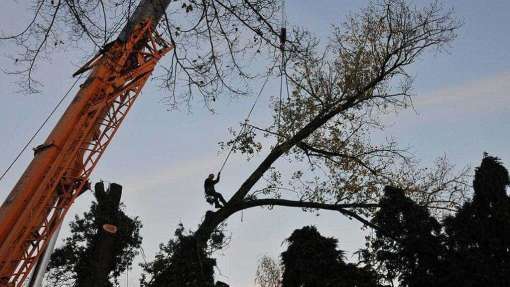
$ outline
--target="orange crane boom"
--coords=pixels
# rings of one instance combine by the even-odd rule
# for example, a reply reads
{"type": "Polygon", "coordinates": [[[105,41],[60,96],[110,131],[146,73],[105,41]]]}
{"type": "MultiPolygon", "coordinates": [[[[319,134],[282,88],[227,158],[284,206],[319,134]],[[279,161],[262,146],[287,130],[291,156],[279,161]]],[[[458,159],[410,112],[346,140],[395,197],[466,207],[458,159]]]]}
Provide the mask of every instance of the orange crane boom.
{"type": "MultiPolygon", "coordinates": [[[[76,198],[87,188],[88,178],[131,108],[154,69],[159,59],[173,47],[162,40],[153,29],[162,14],[154,16],[154,4],[157,0],[143,0],[134,15],[136,21],[130,21],[117,40],[109,44],[96,56],[76,73],[81,73],[90,70],[90,74],[44,143],[34,150],[35,156],[5,201],[0,208],[0,287],[17,287],[22,285],[46,247],[52,235],[76,198]],[[143,4],[150,5],[151,9],[144,9],[143,4]]],[[[166,8],[170,0],[159,0],[162,8],[166,8]]]]}

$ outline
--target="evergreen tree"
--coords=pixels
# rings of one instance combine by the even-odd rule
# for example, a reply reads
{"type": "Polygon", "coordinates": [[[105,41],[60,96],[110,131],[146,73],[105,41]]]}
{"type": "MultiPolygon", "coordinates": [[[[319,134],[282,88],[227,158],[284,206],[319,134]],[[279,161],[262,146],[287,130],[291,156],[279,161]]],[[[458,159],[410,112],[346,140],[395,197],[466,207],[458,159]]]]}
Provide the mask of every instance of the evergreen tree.
{"type": "Polygon", "coordinates": [[[449,272],[448,283],[458,285],[460,281],[462,286],[510,286],[510,201],[505,189],[510,183],[508,172],[498,159],[486,154],[483,159],[481,165],[476,169],[475,178],[473,182],[474,192],[473,200],[464,204],[464,205],[455,217],[450,217],[445,220],[445,229],[449,238],[448,242],[449,250],[447,259],[449,272]]]}
{"type": "Polygon", "coordinates": [[[348,264],[344,262],[343,257],[344,252],[337,249],[337,239],[329,237],[325,237],[320,234],[314,226],[306,226],[301,229],[296,229],[287,240],[289,244],[288,249],[281,254],[282,263],[284,270],[282,281],[282,287],[332,287],[377,286],[375,274],[367,268],[360,268],[352,264],[348,264]]]}
{"type": "Polygon", "coordinates": [[[363,253],[370,262],[374,262],[388,284],[398,280],[400,286],[420,287],[425,286],[438,286],[444,270],[441,266],[441,257],[444,251],[440,234],[441,224],[431,216],[425,207],[420,206],[406,196],[403,190],[392,187],[385,187],[384,195],[380,202],[380,209],[374,216],[373,223],[379,227],[374,238],[369,245],[369,249],[363,253]]]}

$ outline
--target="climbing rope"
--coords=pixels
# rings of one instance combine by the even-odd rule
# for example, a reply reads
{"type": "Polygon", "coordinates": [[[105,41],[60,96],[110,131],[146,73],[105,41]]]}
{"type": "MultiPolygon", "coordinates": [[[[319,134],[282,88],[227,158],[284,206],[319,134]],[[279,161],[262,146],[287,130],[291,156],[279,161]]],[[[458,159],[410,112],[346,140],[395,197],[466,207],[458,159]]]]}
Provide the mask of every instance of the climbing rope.
{"type": "Polygon", "coordinates": [[[0,183],[4,178],[5,176],[10,170],[13,166],[18,160],[39,133],[50,119],[63,102],[81,78],[83,76],[79,75],[74,82],[64,95],[59,101],[40,126],[20,151],[15,158],[10,164],[0,177],[0,183]]]}
{"type": "Polygon", "coordinates": [[[270,73],[268,73],[250,109],[245,119],[240,132],[236,138],[234,140],[230,149],[221,166],[218,173],[221,173],[232,153],[234,148],[234,145],[240,137],[241,137],[245,130],[248,125],[248,122],[260,97],[269,79],[270,73]]]}
{"type": "MultiPolygon", "coordinates": [[[[286,27],[285,0],[281,0],[281,26],[279,38],[280,42],[281,61],[280,72],[280,80],[279,101],[278,105],[277,126],[278,130],[280,127],[280,122],[282,106],[283,83],[284,75],[286,84],[287,100],[290,97],[288,83],[288,79],[286,73],[285,48],[285,44],[287,40],[286,27]]],[[[264,82],[249,112],[242,126],[241,130],[239,134],[234,140],[230,149],[221,166],[218,173],[221,173],[232,153],[236,142],[243,134],[248,124],[249,119],[269,79],[270,72],[268,73],[264,82]]]]}

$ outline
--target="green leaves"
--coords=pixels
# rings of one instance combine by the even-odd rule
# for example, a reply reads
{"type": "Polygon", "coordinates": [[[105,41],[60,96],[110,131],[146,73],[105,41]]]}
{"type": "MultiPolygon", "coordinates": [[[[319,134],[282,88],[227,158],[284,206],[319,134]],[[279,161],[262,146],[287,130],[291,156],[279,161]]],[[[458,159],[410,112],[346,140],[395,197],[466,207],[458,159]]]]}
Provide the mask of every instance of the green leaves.
{"type": "Polygon", "coordinates": [[[221,149],[228,152],[227,149],[232,149],[232,152],[236,153],[240,153],[246,155],[247,161],[261,151],[263,145],[255,139],[257,135],[253,128],[244,123],[245,124],[241,124],[241,128],[239,132],[238,132],[231,128],[229,130],[232,136],[232,139],[226,142],[220,142],[219,144],[221,149]]]}

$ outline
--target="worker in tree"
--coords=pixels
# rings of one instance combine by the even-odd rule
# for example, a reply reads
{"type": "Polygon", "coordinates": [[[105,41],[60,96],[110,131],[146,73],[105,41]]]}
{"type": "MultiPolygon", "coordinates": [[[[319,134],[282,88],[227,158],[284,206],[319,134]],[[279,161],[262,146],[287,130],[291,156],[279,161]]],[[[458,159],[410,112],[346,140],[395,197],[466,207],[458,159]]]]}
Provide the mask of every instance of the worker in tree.
{"type": "Polygon", "coordinates": [[[216,183],[218,183],[220,179],[220,174],[219,172],[215,181],[214,176],[214,174],[209,174],[208,178],[205,179],[204,185],[205,193],[207,201],[211,204],[214,203],[216,208],[219,208],[223,206],[227,203],[223,197],[220,193],[216,192],[214,187],[216,183]]]}

